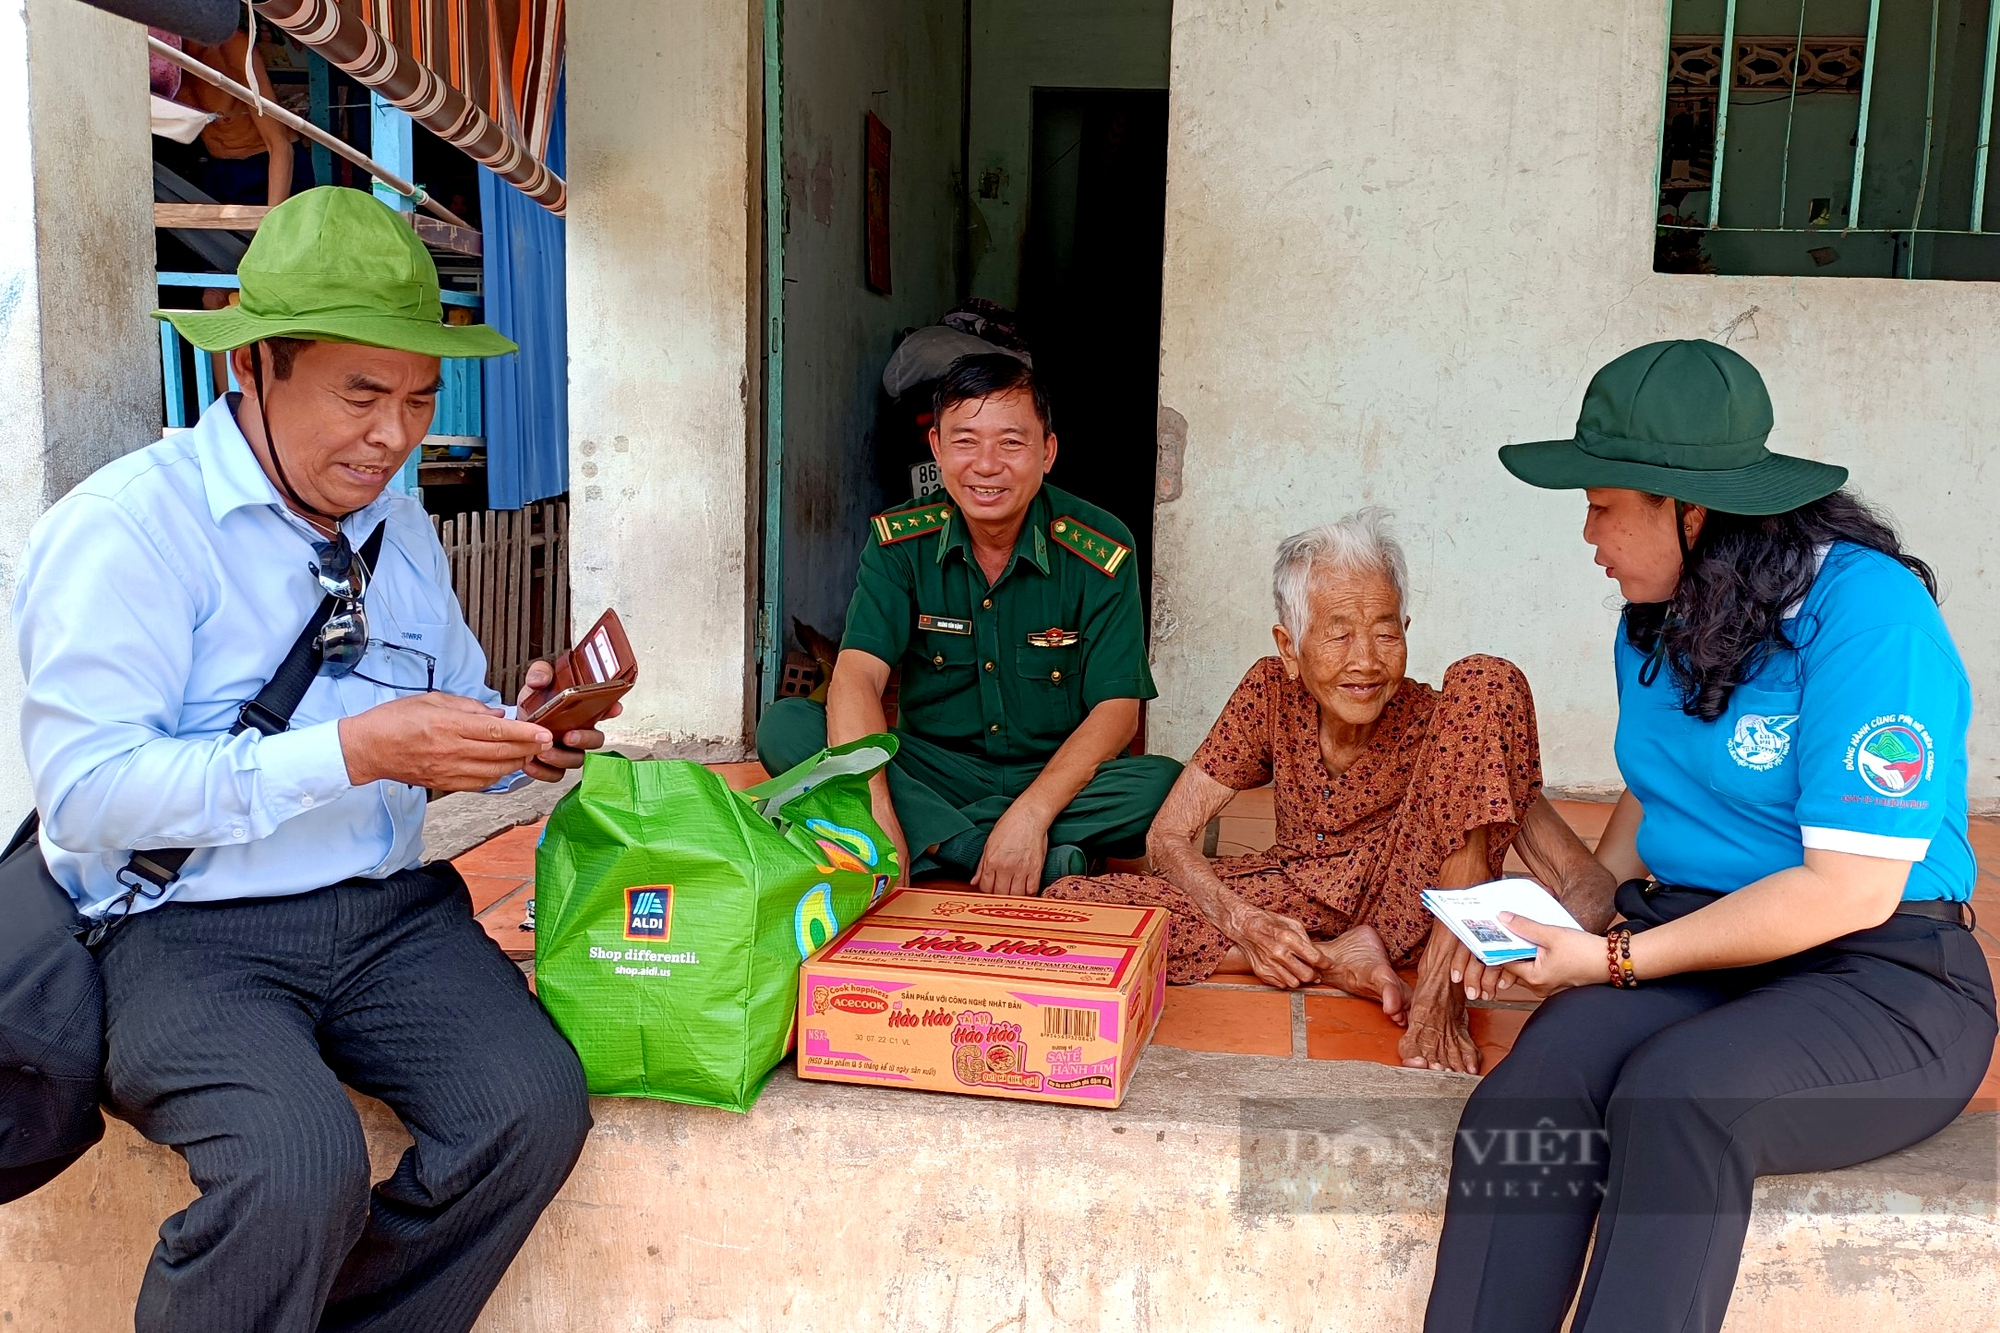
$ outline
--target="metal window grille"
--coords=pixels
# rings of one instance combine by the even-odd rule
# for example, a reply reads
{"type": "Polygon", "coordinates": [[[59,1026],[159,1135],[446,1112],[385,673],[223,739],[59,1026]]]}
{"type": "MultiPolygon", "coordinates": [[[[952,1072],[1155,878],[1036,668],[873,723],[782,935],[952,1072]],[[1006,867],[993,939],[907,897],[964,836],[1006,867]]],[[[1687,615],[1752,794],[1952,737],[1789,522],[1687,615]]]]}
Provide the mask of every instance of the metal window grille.
{"type": "MultiPolygon", "coordinates": [[[[1890,237],[1891,276],[1917,277],[1919,249],[1946,237],[1997,237],[1975,275],[2000,278],[2000,230],[1985,225],[1993,132],[1996,63],[2000,63],[2000,0],[1920,0],[1891,8],[1901,59],[1910,60],[1921,34],[1922,98],[1920,104],[1899,92],[1886,123],[1878,86],[1885,46],[1883,0],[1869,0],[1865,33],[1832,35],[1812,32],[1809,0],[1800,0],[1792,32],[1746,35],[1738,30],[1739,0],[1724,0],[1721,35],[1674,32],[1671,0],[1658,186],[1660,254],[1687,254],[1722,235],[1789,234],[1825,236],[1825,247],[1806,251],[1819,264],[1839,237],[1890,237]],[[1793,190],[1794,148],[1801,99],[1830,93],[1858,99],[1847,198],[1813,197],[1802,227],[1793,190]],[[1731,166],[1732,110],[1783,102],[1783,137],[1777,148],[1776,217],[1745,218],[1745,203],[1732,204],[1726,219],[1725,173],[1731,166]],[[1981,39],[1976,123],[1966,134],[1963,99],[1947,144],[1941,95],[1941,23],[1946,42],[1981,39]],[[1907,224],[1883,192],[1902,183],[1883,177],[1877,146],[1886,128],[1914,141],[1922,115],[1907,224]],[[1945,216],[1940,188],[1956,170],[1970,171],[1965,213],[1945,216]],[[1681,210],[1704,190],[1706,205],[1681,210]],[[1842,201],[1844,217],[1833,216],[1842,201]]],[[[1948,68],[1943,75],[1948,97],[1962,98],[1963,79],[1953,86],[1948,68]]],[[[1772,183],[1756,180],[1760,196],[1772,183]]]]}

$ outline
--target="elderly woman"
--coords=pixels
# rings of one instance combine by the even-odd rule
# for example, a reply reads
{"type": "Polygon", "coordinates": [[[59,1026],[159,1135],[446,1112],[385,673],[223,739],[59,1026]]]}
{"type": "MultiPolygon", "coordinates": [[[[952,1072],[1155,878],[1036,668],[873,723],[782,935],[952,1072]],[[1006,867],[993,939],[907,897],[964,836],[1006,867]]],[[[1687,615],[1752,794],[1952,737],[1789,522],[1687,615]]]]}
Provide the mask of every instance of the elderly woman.
{"type": "Polygon", "coordinates": [[[1531,694],[1521,671],[1499,658],[1472,655],[1448,667],[1440,689],[1406,679],[1407,565],[1378,508],[1287,538],[1275,564],[1276,653],[1251,667],[1156,817],[1147,844],[1157,875],[1116,874],[1056,881],[1045,896],[1075,900],[1158,904],[1170,908],[1169,980],[1190,984],[1221,970],[1249,970],[1273,987],[1294,988],[1317,980],[1380,1000],[1385,1013],[1408,1029],[1400,1049],[1409,1066],[1478,1072],[1478,1053],[1465,1022],[1464,998],[1492,995],[1506,981],[1480,965],[1420,904],[1424,888],[1461,888],[1497,877],[1510,844],[1564,901],[1604,902],[1604,874],[1541,794],[1539,751],[1531,694]],[[1204,829],[1237,792],[1269,783],[1274,786],[1277,841],[1270,851],[1209,861],[1200,853],[1204,829]],[[1414,991],[1394,970],[1422,953],[1414,991]]]}

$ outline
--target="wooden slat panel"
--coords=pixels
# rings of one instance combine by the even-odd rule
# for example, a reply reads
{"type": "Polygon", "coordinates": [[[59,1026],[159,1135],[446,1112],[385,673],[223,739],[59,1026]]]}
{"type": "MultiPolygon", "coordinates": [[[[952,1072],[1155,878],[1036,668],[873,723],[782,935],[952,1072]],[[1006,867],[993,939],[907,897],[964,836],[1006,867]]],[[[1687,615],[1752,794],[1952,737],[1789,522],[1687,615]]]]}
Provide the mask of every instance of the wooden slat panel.
{"type": "Polygon", "coordinates": [[[522,575],[522,556],[526,553],[522,539],[523,510],[501,512],[503,535],[501,554],[504,564],[504,595],[500,612],[500,637],[506,648],[506,682],[501,688],[503,695],[510,697],[518,692],[525,669],[525,655],[521,635],[522,610],[526,592],[522,575]]]}
{"type": "Polygon", "coordinates": [[[482,523],[483,514],[471,513],[462,517],[466,527],[466,539],[468,571],[468,621],[476,636],[488,651],[488,679],[491,679],[491,646],[486,627],[485,578],[482,523]]]}
{"type": "MultiPolygon", "coordinates": [[[[163,229],[221,229],[250,232],[258,229],[269,208],[256,205],[155,202],[154,207],[154,226],[163,229]]],[[[420,239],[430,248],[475,257],[483,255],[483,235],[479,230],[420,215],[406,214],[420,239]]]]}
{"type": "Polygon", "coordinates": [[[470,564],[467,555],[468,535],[465,530],[463,515],[458,515],[447,521],[454,590],[460,603],[461,613],[469,629],[473,629],[476,638],[470,588],[471,582],[470,564]]]}
{"type": "Polygon", "coordinates": [[[155,202],[154,207],[154,223],[157,228],[188,229],[224,229],[246,231],[255,231],[269,208],[265,206],[226,204],[200,204],[155,202]]]}
{"type": "Polygon", "coordinates": [[[550,500],[516,511],[484,511],[433,521],[446,552],[452,583],[468,625],[487,653],[489,684],[509,700],[518,695],[529,663],[570,647],[567,504],[550,500]]]}
{"type": "Polygon", "coordinates": [[[507,511],[488,511],[491,591],[490,627],[500,660],[500,676],[495,686],[504,692],[512,667],[512,645],[507,629],[507,614],[510,598],[508,556],[508,545],[512,514],[507,511]]]}
{"type": "Polygon", "coordinates": [[[517,692],[524,675],[527,658],[525,640],[525,613],[528,590],[525,567],[526,547],[524,533],[527,515],[522,509],[508,513],[509,537],[507,551],[509,570],[509,596],[506,608],[506,633],[509,646],[511,674],[510,689],[517,692]]]}
{"type": "MultiPolygon", "coordinates": [[[[494,631],[503,590],[498,586],[498,569],[496,545],[498,515],[491,510],[477,514],[475,521],[479,533],[478,546],[481,586],[481,636],[494,656],[504,656],[504,648],[494,631]]],[[[489,683],[493,682],[493,665],[505,669],[503,663],[490,664],[489,683]]]]}
{"type": "Polygon", "coordinates": [[[459,599],[462,613],[470,627],[470,605],[467,599],[470,577],[470,570],[467,549],[465,526],[460,516],[454,516],[450,522],[452,561],[452,573],[455,593],[459,599]]]}
{"type": "Polygon", "coordinates": [[[557,651],[565,650],[572,645],[574,629],[570,598],[571,584],[569,565],[569,509],[567,501],[558,501],[557,536],[557,567],[559,572],[555,628],[557,651]]]}
{"type": "Polygon", "coordinates": [[[552,657],[559,649],[559,630],[555,612],[557,582],[568,572],[559,565],[559,550],[556,531],[556,506],[552,501],[538,504],[542,528],[542,575],[539,600],[540,632],[538,647],[541,655],[552,657]]]}

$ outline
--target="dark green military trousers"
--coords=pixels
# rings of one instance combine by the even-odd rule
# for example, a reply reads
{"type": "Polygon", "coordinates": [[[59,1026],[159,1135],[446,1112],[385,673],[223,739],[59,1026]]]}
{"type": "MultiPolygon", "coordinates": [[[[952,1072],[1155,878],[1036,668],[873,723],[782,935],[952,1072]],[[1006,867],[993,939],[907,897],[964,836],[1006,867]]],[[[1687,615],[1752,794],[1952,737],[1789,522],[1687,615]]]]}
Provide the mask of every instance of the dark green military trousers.
{"type": "MultiPolygon", "coordinates": [[[[924,852],[974,828],[987,832],[1037,777],[1047,761],[1001,762],[946,749],[907,731],[893,730],[900,749],[888,769],[890,794],[914,859],[911,874],[944,869],[924,852]]],[[[1181,763],[1164,756],[1119,756],[1105,762],[1049,828],[1048,842],[1080,846],[1088,856],[1139,857],[1151,822],[1182,769],[1181,763]]],[[[790,698],[773,702],[757,728],[756,743],[763,766],[774,776],[812,757],[827,744],[825,707],[809,700],[790,698]]]]}

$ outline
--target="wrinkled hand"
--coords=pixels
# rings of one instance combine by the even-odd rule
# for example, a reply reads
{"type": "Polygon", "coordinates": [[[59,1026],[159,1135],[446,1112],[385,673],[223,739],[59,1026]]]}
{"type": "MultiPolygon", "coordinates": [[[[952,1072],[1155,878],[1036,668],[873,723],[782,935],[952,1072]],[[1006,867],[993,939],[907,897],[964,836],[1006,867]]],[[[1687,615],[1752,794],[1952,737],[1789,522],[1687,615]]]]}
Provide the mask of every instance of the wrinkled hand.
{"type": "Polygon", "coordinates": [[[385,779],[438,791],[479,790],[522,767],[524,762],[553,742],[550,733],[539,725],[508,719],[500,710],[461,696],[435,692],[394,699],[338,721],[338,733],[349,780],[357,786],[385,779]]]}
{"type": "Polygon", "coordinates": [[[987,840],[977,869],[972,880],[972,887],[983,893],[1010,896],[1037,896],[1041,887],[1040,875],[1048,852],[1047,827],[1017,801],[997,822],[987,840]]]}
{"type": "Polygon", "coordinates": [[[1222,931],[1242,950],[1254,973],[1268,985],[1281,989],[1294,989],[1318,979],[1321,960],[1320,951],[1300,922],[1295,919],[1244,904],[1232,914],[1222,931]]]}
{"type": "Polygon", "coordinates": [[[1576,986],[1609,982],[1605,937],[1578,930],[1544,924],[1512,913],[1501,913],[1501,923],[1511,931],[1538,946],[1536,957],[1506,964],[1504,968],[1539,993],[1546,994],[1576,986]]]}
{"type": "MultiPolygon", "coordinates": [[[[520,767],[530,776],[538,780],[552,782],[561,780],[564,772],[582,766],[584,752],[601,748],[606,740],[600,730],[590,728],[569,730],[520,767]]],[[[538,659],[529,666],[523,687],[517,697],[517,705],[526,701],[530,694],[548,686],[554,678],[554,670],[550,663],[538,659]]],[[[600,721],[617,717],[622,711],[622,704],[613,704],[600,721]]]]}

